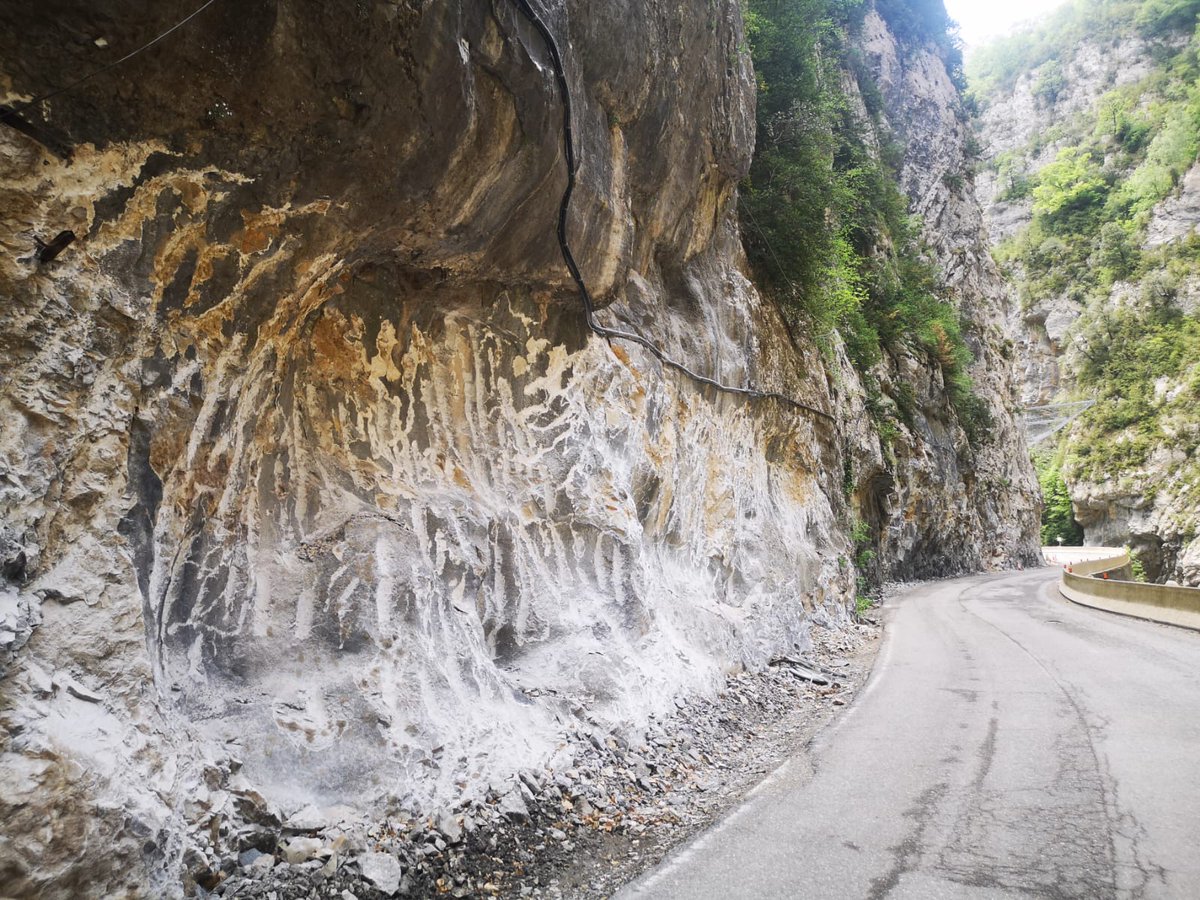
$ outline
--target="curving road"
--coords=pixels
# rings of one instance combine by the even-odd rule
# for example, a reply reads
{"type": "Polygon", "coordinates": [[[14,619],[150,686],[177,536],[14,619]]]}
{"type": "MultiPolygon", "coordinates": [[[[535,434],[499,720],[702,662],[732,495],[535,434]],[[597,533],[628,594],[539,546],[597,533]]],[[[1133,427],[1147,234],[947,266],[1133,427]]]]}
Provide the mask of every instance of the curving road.
{"type": "Polygon", "coordinates": [[[1066,604],[1057,594],[1055,569],[937,582],[888,603],[885,641],[871,681],[845,718],[813,743],[809,762],[799,756],[772,775],[729,817],[618,896],[627,898],[872,898],[1200,898],[1200,634],[1066,604]]]}

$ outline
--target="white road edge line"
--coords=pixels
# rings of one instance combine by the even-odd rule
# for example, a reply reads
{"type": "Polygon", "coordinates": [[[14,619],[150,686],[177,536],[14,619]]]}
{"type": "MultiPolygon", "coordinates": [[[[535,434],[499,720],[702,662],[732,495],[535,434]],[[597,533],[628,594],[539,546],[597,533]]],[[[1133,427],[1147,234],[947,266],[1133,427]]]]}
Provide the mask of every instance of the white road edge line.
{"type": "MultiPolygon", "coordinates": [[[[792,755],[744,795],[743,799],[736,808],[682,848],[669,854],[644,880],[640,880],[624,885],[614,898],[642,896],[747,814],[760,794],[787,775],[796,762],[796,756],[792,755]]],[[[810,744],[812,756],[816,757],[818,752],[839,729],[856,714],[865,700],[877,687],[891,658],[896,628],[895,623],[887,622],[883,628],[883,644],[864,689],[857,695],[844,713],[833,723],[821,731],[810,744]]],[[[929,586],[923,585],[913,591],[905,592],[904,597],[929,586]]],[[[880,610],[893,608],[893,601],[888,601],[880,610]]]]}

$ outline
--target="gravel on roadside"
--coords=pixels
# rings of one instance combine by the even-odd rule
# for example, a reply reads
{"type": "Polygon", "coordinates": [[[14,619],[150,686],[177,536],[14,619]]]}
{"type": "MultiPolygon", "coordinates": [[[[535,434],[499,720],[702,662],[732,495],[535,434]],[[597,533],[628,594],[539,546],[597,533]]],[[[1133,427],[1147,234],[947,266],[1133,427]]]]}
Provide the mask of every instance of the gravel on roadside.
{"type": "Polygon", "coordinates": [[[374,900],[387,897],[473,897],[603,898],[665,857],[667,853],[714,822],[784,760],[794,756],[851,701],[870,673],[881,631],[872,610],[852,624],[835,627],[813,626],[813,653],[803,658],[777,658],[761,672],[732,674],[714,699],[676,699],[673,714],[656,719],[642,733],[605,733],[582,711],[545,771],[524,772],[477,799],[430,816],[398,816],[376,823],[330,822],[318,816],[298,816],[278,826],[248,831],[238,853],[195,877],[198,895],[224,898],[374,900]]]}

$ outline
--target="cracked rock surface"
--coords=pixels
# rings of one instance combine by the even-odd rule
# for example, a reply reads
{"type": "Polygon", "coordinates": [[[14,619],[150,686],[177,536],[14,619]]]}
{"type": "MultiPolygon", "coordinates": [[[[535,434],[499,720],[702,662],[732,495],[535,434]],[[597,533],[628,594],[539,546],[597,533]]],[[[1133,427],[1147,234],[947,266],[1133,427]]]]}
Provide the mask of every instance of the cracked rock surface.
{"type": "MultiPolygon", "coordinates": [[[[513,787],[511,818],[521,818],[516,772],[545,767],[565,727],[588,717],[604,730],[642,727],[682,697],[714,693],[729,673],[763,670],[775,656],[811,652],[813,627],[846,627],[854,588],[848,533],[854,512],[870,516],[881,543],[880,566],[903,575],[1012,564],[1035,553],[1036,503],[1017,431],[988,263],[970,251],[955,275],[956,297],[980,342],[978,383],[999,424],[994,447],[971,455],[937,378],[910,360],[889,361],[889,377],[914,379],[921,410],[891,456],[882,450],[854,372],[787,328],[746,277],[734,195],[752,154],[754,88],[737,3],[550,3],[547,18],[564,48],[583,163],[569,230],[604,321],[647,333],[698,372],[786,392],[835,415],[837,423],[697,389],[638,349],[589,338],[553,235],[564,173],[557,91],[539,38],[509,3],[280,3],[214,4],[165,41],[80,87],[22,112],[35,129],[0,128],[0,653],[0,883],[41,896],[169,896],[213,888],[242,853],[321,871],[338,849],[294,844],[287,823],[430,814],[513,787]],[[51,260],[35,259],[36,246],[69,229],[78,237],[51,260]],[[859,476],[847,493],[847,451],[859,476]]],[[[120,0],[96,8],[48,0],[32,18],[10,3],[0,8],[0,100],[18,104],[125,54],[170,27],[170,9],[120,0]]],[[[927,91],[931,116],[897,105],[894,120],[958,153],[954,89],[929,57],[897,64],[897,98],[927,91]]],[[[951,217],[942,250],[979,240],[975,201],[923,184],[915,158],[907,186],[927,218],[951,217]]]]}

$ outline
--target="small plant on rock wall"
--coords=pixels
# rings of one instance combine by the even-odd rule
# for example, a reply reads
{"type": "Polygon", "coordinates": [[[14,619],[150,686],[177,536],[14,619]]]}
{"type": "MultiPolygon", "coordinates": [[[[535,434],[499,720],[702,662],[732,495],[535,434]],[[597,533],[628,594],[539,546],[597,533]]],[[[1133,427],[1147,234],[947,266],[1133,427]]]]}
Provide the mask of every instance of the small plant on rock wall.
{"type": "Polygon", "coordinates": [[[1137,553],[1133,551],[1129,551],[1131,563],[1131,570],[1134,581],[1141,583],[1145,583],[1149,581],[1143,562],[1137,553]]]}
{"type": "Polygon", "coordinates": [[[856,566],[861,570],[867,569],[875,559],[876,554],[871,545],[869,529],[865,524],[860,522],[856,527],[854,535],[856,553],[855,560],[856,566]],[[861,527],[862,533],[858,532],[861,527]]]}
{"type": "Polygon", "coordinates": [[[851,530],[850,537],[854,547],[854,564],[856,572],[856,614],[861,615],[875,603],[874,599],[871,595],[871,585],[868,572],[876,557],[870,526],[866,522],[856,518],[851,530]]]}

